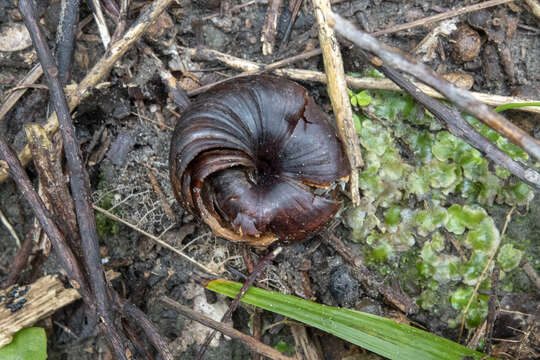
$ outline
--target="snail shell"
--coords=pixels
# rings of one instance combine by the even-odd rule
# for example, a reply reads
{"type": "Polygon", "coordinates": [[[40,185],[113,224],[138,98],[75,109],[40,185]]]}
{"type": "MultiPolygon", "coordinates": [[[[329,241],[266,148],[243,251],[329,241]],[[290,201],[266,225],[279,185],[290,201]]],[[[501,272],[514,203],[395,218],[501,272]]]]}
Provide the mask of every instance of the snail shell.
{"type": "Polygon", "coordinates": [[[184,207],[202,218],[216,234],[232,241],[244,242],[257,246],[266,246],[278,240],[287,243],[300,240],[314,233],[327,223],[341,206],[340,202],[319,193],[348,177],[350,170],[342,145],[328,117],[315,103],[305,88],[291,81],[271,76],[248,76],[219,85],[203,95],[190,105],[179,119],[172,137],[170,156],[170,176],[176,198],[184,207]]]}

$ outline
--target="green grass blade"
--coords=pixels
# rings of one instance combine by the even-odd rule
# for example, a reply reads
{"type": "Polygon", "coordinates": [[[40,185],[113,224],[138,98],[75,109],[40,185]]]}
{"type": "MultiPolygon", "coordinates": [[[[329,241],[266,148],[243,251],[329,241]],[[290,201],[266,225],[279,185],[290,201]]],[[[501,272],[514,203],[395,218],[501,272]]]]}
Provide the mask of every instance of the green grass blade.
{"type": "Polygon", "coordinates": [[[499,106],[494,109],[495,112],[500,112],[506,110],[518,108],[522,107],[533,106],[540,106],[540,102],[527,102],[525,103],[512,103],[504,104],[499,106]]]}
{"type": "MultiPolygon", "coordinates": [[[[264,290],[252,286],[242,298],[241,301],[301,322],[324,331],[376,353],[391,359],[409,359],[413,360],[424,359],[487,359],[485,355],[446,339],[410,326],[398,323],[392,320],[366,313],[323,305],[292,296],[264,290]]],[[[207,288],[230,297],[234,298],[243,284],[225,280],[215,280],[208,283],[207,288]]]]}

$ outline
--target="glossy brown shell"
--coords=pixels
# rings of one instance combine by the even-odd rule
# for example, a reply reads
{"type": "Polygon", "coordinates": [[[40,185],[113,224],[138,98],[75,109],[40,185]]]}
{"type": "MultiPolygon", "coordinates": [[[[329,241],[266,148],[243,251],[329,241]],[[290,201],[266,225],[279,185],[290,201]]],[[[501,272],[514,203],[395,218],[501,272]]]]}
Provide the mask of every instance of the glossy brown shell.
{"type": "Polygon", "coordinates": [[[303,87],[289,80],[268,76],[251,76],[224,83],[201,96],[186,110],[178,121],[172,138],[170,154],[170,174],[175,196],[184,207],[202,218],[216,234],[232,241],[239,241],[258,246],[266,246],[278,240],[286,243],[302,239],[315,232],[328,222],[340,207],[341,203],[331,198],[315,194],[315,189],[328,188],[349,175],[349,166],[340,141],[328,117],[314,102],[303,87]]]}

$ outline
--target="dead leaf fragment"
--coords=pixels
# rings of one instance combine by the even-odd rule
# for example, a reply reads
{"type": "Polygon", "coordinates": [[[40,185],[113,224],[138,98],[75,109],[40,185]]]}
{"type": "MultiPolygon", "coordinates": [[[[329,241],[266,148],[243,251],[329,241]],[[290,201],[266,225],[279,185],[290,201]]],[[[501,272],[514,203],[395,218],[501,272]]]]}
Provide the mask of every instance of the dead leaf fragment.
{"type": "Polygon", "coordinates": [[[444,78],[448,81],[452,83],[456,86],[460,88],[468,90],[471,89],[474,84],[474,79],[471,75],[467,74],[457,73],[448,73],[443,75],[444,78]]]}
{"type": "Polygon", "coordinates": [[[7,52],[13,52],[22,50],[27,48],[31,46],[32,42],[28,31],[23,23],[11,23],[0,27],[0,51],[7,52]]]}

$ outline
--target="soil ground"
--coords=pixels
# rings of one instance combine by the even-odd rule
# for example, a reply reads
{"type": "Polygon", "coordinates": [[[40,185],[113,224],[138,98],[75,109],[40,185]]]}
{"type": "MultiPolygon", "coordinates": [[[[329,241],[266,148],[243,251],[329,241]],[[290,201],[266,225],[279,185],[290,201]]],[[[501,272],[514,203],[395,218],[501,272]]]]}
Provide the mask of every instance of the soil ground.
{"type": "MultiPolygon", "coordinates": [[[[168,98],[154,62],[135,45],[116,65],[104,85],[78,107],[74,117],[81,145],[91,175],[95,204],[109,209],[122,218],[184,250],[190,257],[230,279],[241,281],[238,273],[247,273],[242,247],[216,237],[175,202],[169,183],[168,154],[176,107],[168,98]],[[154,174],[174,211],[174,219],[167,215],[160,198],[148,177],[148,170],[154,174]]],[[[319,44],[311,2],[304,0],[286,49],[277,55],[262,56],[260,34],[267,9],[265,1],[244,7],[230,17],[219,14],[201,23],[200,19],[220,11],[211,1],[179,0],[161,20],[161,29],[155,29],[143,39],[174,73],[189,72],[203,85],[235,73],[218,63],[194,61],[182,55],[181,47],[203,46],[249,60],[266,63],[298,54],[319,44]]],[[[98,215],[102,252],[106,266],[122,273],[114,285],[119,292],[146,312],[169,341],[178,359],[194,358],[201,332],[194,325],[160,303],[163,294],[196,309],[206,305],[219,312],[229,301],[202,290],[192,283],[191,276],[196,267],[129,228],[98,215]]],[[[427,63],[440,73],[457,72],[472,75],[474,82],[472,90],[501,95],[517,94],[538,98],[540,93],[540,22],[520,1],[512,7],[501,6],[487,10],[489,14],[506,14],[517,20],[515,34],[499,45],[480,32],[481,50],[471,61],[463,61],[463,55],[456,54],[455,38],[441,37],[434,58],[427,63]],[[498,49],[502,46],[509,48],[515,74],[509,78],[498,49]]],[[[258,284],[274,290],[306,297],[327,305],[344,306],[391,317],[396,312],[354,278],[349,264],[318,235],[309,240],[289,247],[266,269],[258,284]],[[309,289],[305,285],[305,274],[309,279],[309,289]]],[[[415,0],[411,1],[351,0],[334,4],[335,11],[373,31],[465,6],[474,2],[458,0],[444,1],[415,0]]],[[[59,311],[42,324],[48,331],[49,359],[110,359],[106,345],[86,323],[82,303],[78,302],[59,311]]],[[[25,142],[23,125],[30,122],[43,123],[47,112],[47,90],[31,89],[0,123],[0,132],[7,135],[18,150],[25,142]]],[[[22,239],[33,224],[32,213],[12,182],[0,184],[0,208],[22,239]]],[[[0,96],[22,78],[36,60],[35,53],[30,48],[16,52],[0,52],[0,96]]],[[[104,52],[95,26],[92,22],[84,30],[76,45],[72,79],[77,82],[104,52]]],[[[507,233],[514,238],[528,238],[533,242],[532,253],[539,254],[540,204],[537,195],[528,206],[519,209],[523,215],[509,225],[507,233]]],[[[538,290],[522,271],[514,275],[520,291],[501,294],[510,309],[530,314],[538,313],[538,290]]],[[[326,359],[366,359],[358,348],[319,331],[310,330],[311,335],[320,345],[326,359]]],[[[442,320],[456,315],[422,311],[408,318],[431,332],[457,340],[457,331],[442,320]]],[[[382,41],[410,54],[433,27],[423,26],[381,37],[382,41]]],[[[221,338],[207,352],[206,359],[246,359],[252,356],[238,341],[221,338]]],[[[17,248],[5,228],[0,227],[0,283],[5,279],[17,248]]],[[[294,349],[294,340],[288,326],[279,325],[263,334],[262,341],[272,346],[284,345],[294,349]]],[[[39,7],[51,45],[58,19],[58,1],[39,7]]],[[[540,117],[514,111],[508,117],[540,139],[540,117]]],[[[343,46],[346,72],[364,73],[367,68],[354,48],[343,46]]],[[[354,253],[362,255],[362,246],[348,241],[350,229],[340,222],[350,203],[345,199],[344,210],[338,216],[339,224],[334,231],[354,253]]],[[[0,0],[0,24],[12,24],[21,20],[10,1],[0,0]]],[[[304,83],[317,102],[330,113],[331,107],[323,85],[304,83]]],[[[232,320],[237,329],[248,332],[252,308],[240,307],[232,320]]],[[[500,230],[509,206],[495,206],[489,210],[500,230]]],[[[318,57],[295,64],[299,68],[323,71],[322,58],[318,57]]],[[[278,24],[277,43],[282,39],[291,13],[286,6],[278,24]]],[[[60,272],[52,254],[41,269],[41,273],[60,272]]],[[[283,320],[280,316],[264,312],[262,317],[264,326],[283,320]]],[[[178,75],[186,89],[196,86],[191,77],[178,75]]],[[[401,287],[414,298],[416,285],[401,282],[401,287]]],[[[388,284],[399,279],[399,274],[389,273],[383,275],[388,284]]],[[[457,22],[458,27],[468,22],[468,16],[460,16],[457,22]]],[[[249,248],[250,256],[257,260],[261,253],[249,248]]],[[[91,14],[84,3],[80,18],[91,14]]],[[[505,334],[501,326],[499,336],[510,338],[516,334],[505,334]]],[[[35,179],[35,172],[30,166],[27,171],[35,179]]],[[[533,264],[538,273],[538,256],[533,264]]],[[[247,2],[234,0],[233,5],[247,2]]]]}

